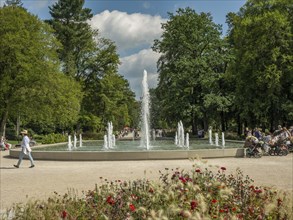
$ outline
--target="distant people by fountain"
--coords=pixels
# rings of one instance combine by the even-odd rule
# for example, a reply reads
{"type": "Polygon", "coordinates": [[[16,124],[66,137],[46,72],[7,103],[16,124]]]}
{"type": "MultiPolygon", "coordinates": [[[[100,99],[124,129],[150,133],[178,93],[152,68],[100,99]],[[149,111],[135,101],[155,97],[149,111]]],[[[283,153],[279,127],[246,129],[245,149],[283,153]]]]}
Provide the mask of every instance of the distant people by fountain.
{"type": "Polygon", "coordinates": [[[22,161],[24,156],[27,155],[31,163],[31,166],[28,168],[32,168],[35,167],[33,158],[31,154],[31,150],[32,151],[29,144],[30,142],[30,140],[28,136],[28,131],[26,130],[21,131],[22,138],[21,147],[22,148],[19,155],[19,159],[17,165],[14,165],[14,167],[19,168],[20,165],[22,161]]]}
{"type": "Polygon", "coordinates": [[[204,129],[200,129],[202,130],[198,130],[198,138],[204,138],[205,134],[205,133],[204,129]]]}
{"type": "Polygon", "coordinates": [[[4,150],[9,150],[11,148],[11,144],[9,144],[7,139],[3,136],[1,136],[0,144],[1,150],[6,151],[4,150]]]}

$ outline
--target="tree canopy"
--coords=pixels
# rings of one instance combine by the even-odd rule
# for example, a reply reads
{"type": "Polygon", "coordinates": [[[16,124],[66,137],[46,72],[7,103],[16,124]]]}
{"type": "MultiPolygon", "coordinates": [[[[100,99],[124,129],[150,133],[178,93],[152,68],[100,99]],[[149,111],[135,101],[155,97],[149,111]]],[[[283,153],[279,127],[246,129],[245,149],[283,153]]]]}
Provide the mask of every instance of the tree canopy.
{"type": "Polygon", "coordinates": [[[215,112],[227,111],[231,103],[230,99],[222,90],[221,85],[221,81],[226,70],[227,63],[229,60],[229,52],[227,44],[221,37],[221,30],[220,26],[213,23],[211,15],[207,13],[198,14],[190,8],[176,10],[176,14],[169,13],[170,18],[166,23],[162,24],[163,33],[160,40],[155,40],[153,50],[162,54],[158,62],[159,82],[157,90],[158,97],[161,102],[162,111],[167,119],[171,119],[175,123],[181,119],[186,123],[193,126],[194,133],[198,124],[202,124],[206,128],[211,118],[211,114],[215,112]]]}
{"type": "Polygon", "coordinates": [[[1,120],[1,132],[4,132],[5,125],[9,116],[15,119],[19,116],[21,116],[23,124],[35,120],[56,123],[60,120],[60,123],[66,124],[75,120],[80,107],[81,94],[80,87],[74,82],[68,78],[63,77],[59,70],[59,62],[56,50],[61,46],[54,36],[51,28],[35,16],[29,13],[23,7],[6,6],[0,9],[0,98],[1,106],[0,110],[1,120]],[[63,118],[65,112],[67,117],[63,118]],[[67,101],[63,102],[66,96],[67,101]]]}

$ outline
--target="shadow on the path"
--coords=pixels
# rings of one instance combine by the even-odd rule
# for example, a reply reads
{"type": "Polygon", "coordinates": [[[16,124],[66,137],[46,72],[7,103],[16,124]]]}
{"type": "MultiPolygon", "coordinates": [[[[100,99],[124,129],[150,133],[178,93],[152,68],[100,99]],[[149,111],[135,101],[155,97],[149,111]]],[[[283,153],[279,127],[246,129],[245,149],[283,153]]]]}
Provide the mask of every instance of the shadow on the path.
{"type": "Polygon", "coordinates": [[[0,167],[0,171],[2,169],[18,169],[16,168],[12,166],[13,167],[0,167]]]}

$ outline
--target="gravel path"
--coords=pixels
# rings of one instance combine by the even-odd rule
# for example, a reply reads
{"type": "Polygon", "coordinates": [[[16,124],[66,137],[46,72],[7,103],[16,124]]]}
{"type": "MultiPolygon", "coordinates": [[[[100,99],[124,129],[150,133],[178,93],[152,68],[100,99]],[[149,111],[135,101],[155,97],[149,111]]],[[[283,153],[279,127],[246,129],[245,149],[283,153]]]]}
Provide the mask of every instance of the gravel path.
{"type": "MultiPolygon", "coordinates": [[[[52,195],[54,191],[60,194],[66,193],[70,190],[74,190],[78,193],[94,188],[96,184],[101,184],[100,176],[109,180],[128,180],[142,178],[146,178],[152,180],[158,180],[160,170],[170,169],[179,167],[186,170],[191,170],[193,162],[186,160],[163,160],[141,161],[106,161],[86,162],[78,161],[74,162],[58,161],[35,161],[36,167],[31,169],[29,168],[30,164],[28,160],[24,160],[18,170],[12,166],[17,163],[17,159],[13,158],[9,158],[7,151],[1,151],[0,156],[0,175],[1,179],[0,186],[0,212],[9,207],[14,203],[25,202],[31,199],[45,199],[52,195]]],[[[227,167],[226,173],[234,173],[237,167],[243,171],[244,175],[248,175],[255,180],[256,185],[276,186],[278,188],[293,193],[293,155],[292,153],[284,157],[276,156],[267,156],[259,159],[251,158],[230,158],[208,159],[204,166],[211,165],[217,165],[227,167]]],[[[218,168],[211,168],[216,170],[218,168]]]]}

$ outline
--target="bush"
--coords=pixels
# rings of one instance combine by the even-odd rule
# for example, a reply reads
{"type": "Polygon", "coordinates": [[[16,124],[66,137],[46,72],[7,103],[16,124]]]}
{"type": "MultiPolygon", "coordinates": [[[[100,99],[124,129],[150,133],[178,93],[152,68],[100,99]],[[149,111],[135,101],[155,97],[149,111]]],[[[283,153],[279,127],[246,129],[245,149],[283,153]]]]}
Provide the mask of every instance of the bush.
{"type": "Polygon", "coordinates": [[[102,140],[104,136],[104,135],[103,133],[89,132],[85,132],[84,134],[83,132],[83,136],[82,134],[84,140],[102,140]]]}
{"type": "Polygon", "coordinates": [[[225,175],[226,167],[218,167],[218,172],[213,172],[195,163],[190,171],[186,171],[178,169],[161,171],[160,182],[152,182],[145,179],[141,179],[134,181],[124,182],[120,180],[110,181],[101,177],[102,182],[101,186],[87,192],[80,198],[75,195],[67,194],[62,196],[57,194],[53,197],[44,202],[36,201],[21,205],[15,205],[12,209],[7,211],[14,214],[14,219],[124,219],[204,219],[269,219],[273,220],[286,219],[292,219],[292,201],[287,198],[285,193],[283,194],[269,187],[260,187],[253,184],[253,180],[246,176],[238,169],[234,175],[225,175]]]}
{"type": "Polygon", "coordinates": [[[44,144],[50,144],[57,143],[66,142],[67,140],[67,136],[61,134],[57,134],[54,133],[50,134],[42,136],[38,136],[37,139],[38,141],[41,140],[41,143],[44,144]]]}

